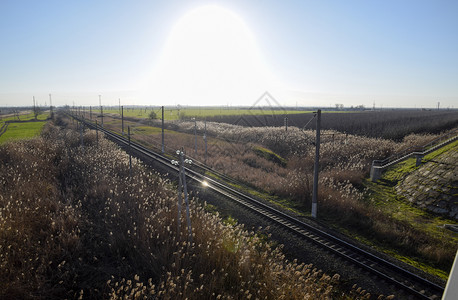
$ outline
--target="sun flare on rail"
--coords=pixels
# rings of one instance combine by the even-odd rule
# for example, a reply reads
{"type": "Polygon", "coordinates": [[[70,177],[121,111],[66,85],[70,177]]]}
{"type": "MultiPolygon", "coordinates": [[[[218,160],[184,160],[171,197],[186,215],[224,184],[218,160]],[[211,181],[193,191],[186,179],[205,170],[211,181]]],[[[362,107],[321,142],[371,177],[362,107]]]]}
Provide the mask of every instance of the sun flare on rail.
{"type": "Polygon", "coordinates": [[[226,9],[215,5],[208,5],[193,10],[184,15],[173,28],[166,43],[159,61],[147,83],[147,97],[152,101],[169,105],[183,104],[188,105],[250,105],[264,92],[275,87],[276,81],[264,62],[261,54],[249,29],[239,16],[226,9]]]}

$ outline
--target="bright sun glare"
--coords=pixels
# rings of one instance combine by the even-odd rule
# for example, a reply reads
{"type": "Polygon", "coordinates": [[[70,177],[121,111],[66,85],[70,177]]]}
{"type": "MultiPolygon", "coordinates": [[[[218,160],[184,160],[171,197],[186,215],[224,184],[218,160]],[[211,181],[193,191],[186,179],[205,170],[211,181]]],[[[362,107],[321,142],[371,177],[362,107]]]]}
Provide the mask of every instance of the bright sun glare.
{"type": "Polygon", "coordinates": [[[213,5],[208,5],[194,10],[183,16],[171,31],[158,64],[154,69],[153,74],[148,83],[148,97],[150,101],[164,103],[168,105],[184,104],[189,105],[250,105],[265,91],[272,87],[275,81],[263,62],[251,32],[240,18],[229,10],[213,5]]]}

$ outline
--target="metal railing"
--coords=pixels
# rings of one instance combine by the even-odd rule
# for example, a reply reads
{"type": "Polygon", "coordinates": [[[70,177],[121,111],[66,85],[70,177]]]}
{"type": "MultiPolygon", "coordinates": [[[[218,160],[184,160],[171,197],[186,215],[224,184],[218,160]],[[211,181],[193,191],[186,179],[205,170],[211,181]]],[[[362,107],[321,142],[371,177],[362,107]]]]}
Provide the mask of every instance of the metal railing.
{"type": "Polygon", "coordinates": [[[458,139],[458,129],[455,129],[446,134],[441,136],[422,146],[414,146],[410,147],[391,156],[383,160],[374,160],[371,166],[385,167],[404,160],[414,155],[424,155],[433,151],[454,141],[458,139]]]}

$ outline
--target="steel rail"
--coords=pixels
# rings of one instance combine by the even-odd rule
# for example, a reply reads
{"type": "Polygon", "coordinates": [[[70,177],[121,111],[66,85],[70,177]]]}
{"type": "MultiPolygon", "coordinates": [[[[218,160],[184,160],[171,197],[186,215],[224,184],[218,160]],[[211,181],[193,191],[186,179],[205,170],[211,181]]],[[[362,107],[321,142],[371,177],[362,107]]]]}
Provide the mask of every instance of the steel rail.
{"type": "MultiPolygon", "coordinates": [[[[186,172],[188,177],[201,183],[205,181],[208,183],[207,187],[225,196],[277,224],[291,232],[296,234],[311,241],[330,252],[335,254],[387,281],[402,289],[410,294],[422,299],[431,299],[431,296],[426,295],[425,293],[409,286],[405,283],[406,279],[414,282],[410,285],[419,284],[430,289],[436,293],[442,295],[444,291],[443,287],[436,284],[371,253],[352,244],[293,217],[258,200],[222,183],[210,177],[203,175],[189,167],[185,167],[186,172]],[[374,265],[380,265],[405,278],[399,280],[378,270],[374,265]],[[361,255],[365,259],[361,261],[361,255]]],[[[178,168],[174,166],[170,163],[170,159],[143,146],[131,141],[130,147],[134,150],[139,152],[162,163],[174,171],[178,172],[178,168]]],[[[111,138],[126,146],[130,145],[127,139],[117,134],[98,126],[97,128],[111,138]]],[[[71,115],[71,116],[84,123],[89,127],[96,129],[95,124],[71,115]]],[[[200,167],[219,176],[219,172],[211,169],[200,164],[200,167]]]]}

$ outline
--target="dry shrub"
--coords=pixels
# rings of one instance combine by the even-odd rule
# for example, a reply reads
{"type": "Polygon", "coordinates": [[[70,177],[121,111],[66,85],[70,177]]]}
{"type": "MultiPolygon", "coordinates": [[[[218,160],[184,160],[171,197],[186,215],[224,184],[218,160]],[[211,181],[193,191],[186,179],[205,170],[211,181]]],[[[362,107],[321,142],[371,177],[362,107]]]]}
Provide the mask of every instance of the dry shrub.
{"type": "MultiPolygon", "coordinates": [[[[343,226],[360,232],[383,243],[392,245],[414,256],[418,256],[446,267],[454,257],[453,246],[437,247],[441,242],[435,237],[426,235],[406,224],[402,224],[364,201],[367,192],[363,189],[363,181],[369,174],[372,160],[386,158],[392,154],[415,145],[424,145],[439,136],[431,134],[412,134],[405,136],[401,142],[378,138],[372,138],[342,133],[330,130],[322,130],[320,156],[320,180],[319,189],[320,217],[336,220],[343,226]]],[[[309,210],[311,205],[315,148],[314,144],[315,132],[291,127],[287,131],[278,127],[248,127],[212,122],[207,122],[207,136],[210,136],[207,164],[215,169],[268,193],[292,200],[300,209],[309,210]],[[249,145],[262,145],[287,159],[287,167],[283,168],[254,154],[249,145]]],[[[166,138],[166,142],[177,149],[183,146],[193,155],[194,139],[194,122],[176,121],[170,123],[178,130],[184,133],[166,138]]],[[[203,161],[202,141],[199,139],[199,150],[196,159],[203,161]]],[[[148,139],[148,143],[160,141],[160,134],[141,139],[148,139]]],[[[198,134],[203,134],[204,123],[197,121],[198,134]]]]}
{"type": "Polygon", "coordinates": [[[280,248],[273,248],[254,233],[246,231],[242,226],[224,225],[218,216],[208,213],[192,199],[190,208],[193,231],[193,243],[188,242],[185,218],[181,216],[181,227],[177,228],[177,197],[170,182],[151,172],[138,161],[133,158],[132,178],[129,178],[128,156],[107,140],[100,138],[99,143],[94,143],[94,132],[88,130],[84,135],[84,147],[80,146],[79,133],[49,125],[43,137],[25,142],[8,143],[0,147],[0,179],[1,183],[0,209],[0,298],[110,298],[195,299],[199,298],[248,299],[252,298],[287,299],[345,298],[346,296],[334,288],[338,281],[338,274],[332,278],[308,265],[286,261],[280,248]]]}
{"type": "Polygon", "coordinates": [[[410,134],[406,136],[405,136],[402,143],[403,147],[408,148],[422,146],[427,144],[437,138],[439,136],[432,134],[410,134]]]}

